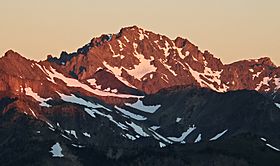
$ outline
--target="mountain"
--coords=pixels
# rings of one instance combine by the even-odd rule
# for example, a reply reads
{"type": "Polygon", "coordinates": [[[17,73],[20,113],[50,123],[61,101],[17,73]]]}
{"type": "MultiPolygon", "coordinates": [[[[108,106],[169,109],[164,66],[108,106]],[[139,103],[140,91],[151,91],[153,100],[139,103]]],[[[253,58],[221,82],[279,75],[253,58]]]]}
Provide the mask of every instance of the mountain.
{"type": "Polygon", "coordinates": [[[73,53],[62,52],[59,58],[48,56],[46,60],[38,62],[25,58],[10,49],[0,60],[0,148],[0,162],[6,165],[172,165],[278,165],[280,161],[279,157],[280,151],[280,98],[279,94],[280,82],[280,69],[267,57],[254,60],[244,60],[229,64],[224,64],[217,58],[207,51],[202,52],[188,40],[178,37],[174,41],[163,35],[157,34],[134,26],[121,29],[118,34],[106,34],[92,40],[87,44],[73,53]]]}
{"type": "MultiPolygon", "coordinates": [[[[179,37],[174,40],[169,39],[165,36],[153,33],[134,26],[134,27],[123,28],[118,34],[102,35],[101,37],[92,39],[90,43],[81,48],[75,53],[68,54],[64,52],[59,59],[49,57],[49,62],[54,62],[61,66],[67,73],[82,81],[87,81],[95,78],[98,84],[99,78],[97,74],[100,69],[110,72],[117,77],[120,77],[138,89],[143,91],[148,94],[158,92],[160,89],[180,85],[194,85],[200,87],[205,87],[210,88],[216,91],[223,92],[235,90],[247,89],[261,91],[272,91],[280,88],[280,82],[277,78],[279,75],[280,69],[272,63],[269,58],[262,58],[257,60],[241,61],[228,65],[224,65],[220,60],[216,58],[208,51],[202,52],[193,44],[187,40],[179,37]],[[267,84],[269,84],[269,90],[267,84]]],[[[109,85],[106,86],[101,83],[106,89],[109,85]]]]}

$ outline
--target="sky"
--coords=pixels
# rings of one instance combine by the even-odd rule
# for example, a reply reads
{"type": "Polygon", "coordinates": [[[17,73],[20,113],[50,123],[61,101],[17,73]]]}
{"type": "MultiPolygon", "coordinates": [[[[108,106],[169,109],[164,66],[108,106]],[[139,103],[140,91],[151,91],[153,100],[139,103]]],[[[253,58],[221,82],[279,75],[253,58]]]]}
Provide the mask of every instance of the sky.
{"type": "Polygon", "coordinates": [[[62,51],[73,52],[90,41],[94,37],[109,33],[117,33],[123,27],[136,25],[147,30],[162,34],[174,39],[178,36],[186,38],[198,46],[201,51],[208,50],[225,63],[230,63],[238,60],[251,59],[267,56],[271,58],[276,65],[280,65],[280,18],[280,0],[204,0],[140,0],[97,0],[26,0],[22,1],[16,0],[0,0],[0,56],[4,55],[7,50],[11,49],[30,59],[41,60],[45,60],[47,55],[59,56],[62,51]]]}

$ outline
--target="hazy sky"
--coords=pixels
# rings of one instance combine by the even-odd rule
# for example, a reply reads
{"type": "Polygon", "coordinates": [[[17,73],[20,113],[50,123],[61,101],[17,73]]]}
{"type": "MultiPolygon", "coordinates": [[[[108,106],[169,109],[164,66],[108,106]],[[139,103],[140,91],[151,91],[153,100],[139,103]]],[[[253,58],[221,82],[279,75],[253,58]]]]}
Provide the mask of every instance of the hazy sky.
{"type": "Polygon", "coordinates": [[[103,33],[117,33],[121,27],[135,25],[154,32],[164,34],[173,39],[177,36],[181,36],[187,38],[195,44],[202,50],[208,50],[225,63],[231,62],[242,59],[253,58],[258,58],[264,56],[269,56],[278,65],[280,65],[280,0],[274,0],[194,0],[129,0],[113,0],[109,1],[103,0],[20,0],[0,0],[0,55],[2,56],[7,50],[12,49],[31,59],[42,60],[49,54],[57,56],[64,50],[71,52],[82,46],[90,41],[90,39],[103,33]]]}

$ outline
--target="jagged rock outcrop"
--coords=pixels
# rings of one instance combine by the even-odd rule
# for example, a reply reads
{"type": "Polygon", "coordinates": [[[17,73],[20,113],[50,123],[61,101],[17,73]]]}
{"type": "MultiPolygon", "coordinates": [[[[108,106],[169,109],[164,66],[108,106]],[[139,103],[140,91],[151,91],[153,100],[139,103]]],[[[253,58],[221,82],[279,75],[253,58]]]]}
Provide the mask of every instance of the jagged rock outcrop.
{"type": "Polygon", "coordinates": [[[48,61],[58,63],[63,70],[68,74],[73,75],[81,81],[85,81],[94,78],[95,73],[102,69],[112,72],[116,77],[120,78],[140,90],[148,94],[157,92],[161,89],[181,85],[186,86],[195,85],[199,87],[204,87],[221,92],[236,90],[247,89],[261,91],[271,91],[278,90],[280,86],[280,69],[272,63],[269,58],[264,58],[253,60],[246,60],[237,62],[230,64],[223,64],[220,59],[215,57],[208,51],[201,52],[196,46],[186,39],[178,37],[174,41],[165,36],[161,35],[133,26],[121,29],[119,33],[115,34],[103,35],[101,37],[92,39],[90,43],[80,49],[75,53],[69,54],[68,59],[64,52],[59,59],[49,58],[48,61]]]}

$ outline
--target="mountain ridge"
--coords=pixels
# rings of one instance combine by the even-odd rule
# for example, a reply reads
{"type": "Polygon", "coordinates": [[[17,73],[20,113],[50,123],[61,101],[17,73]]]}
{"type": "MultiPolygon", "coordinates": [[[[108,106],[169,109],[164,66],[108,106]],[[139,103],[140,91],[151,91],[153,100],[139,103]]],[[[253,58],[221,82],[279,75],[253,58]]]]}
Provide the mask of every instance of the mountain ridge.
{"type": "MultiPolygon", "coordinates": [[[[160,89],[175,86],[188,86],[194,84],[199,87],[205,87],[213,90],[222,92],[231,90],[250,89],[254,89],[258,91],[272,91],[280,88],[280,80],[276,79],[280,74],[280,67],[275,66],[269,57],[265,57],[253,60],[242,60],[228,64],[224,64],[217,58],[206,50],[202,52],[194,45],[186,39],[177,37],[174,41],[165,36],[141,29],[136,26],[122,28],[119,33],[106,35],[104,34],[97,38],[93,38],[90,43],[79,49],[73,53],[62,52],[61,57],[57,58],[50,56],[45,60],[40,63],[52,66],[57,70],[65,75],[79,80],[85,82],[93,82],[93,85],[100,86],[102,90],[119,88],[109,84],[105,85],[101,83],[105,74],[109,77],[107,81],[112,80],[124,88],[123,84],[147,93],[157,93],[160,89]],[[103,74],[99,74],[101,70],[103,74]],[[267,89],[266,85],[270,86],[267,89]]],[[[18,54],[12,51],[9,51],[0,59],[10,61],[9,55],[13,59],[20,59],[18,54]]]]}
{"type": "Polygon", "coordinates": [[[94,39],[75,53],[62,53],[60,58],[47,57],[47,60],[37,62],[23,57],[19,54],[11,50],[0,58],[0,134],[0,162],[9,165],[23,164],[28,165],[90,165],[94,164],[103,165],[153,165],[157,164],[166,165],[173,163],[180,165],[208,165],[212,162],[218,165],[265,165],[278,165],[279,161],[280,141],[279,129],[280,125],[280,68],[274,65],[269,58],[262,58],[255,60],[244,60],[225,65],[217,58],[207,51],[202,52],[194,45],[185,39],[179,38],[172,40],[164,36],[140,29],[135,27],[121,29],[121,34],[105,35],[94,39]]]}

